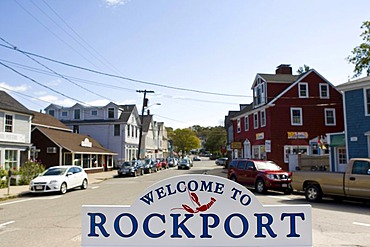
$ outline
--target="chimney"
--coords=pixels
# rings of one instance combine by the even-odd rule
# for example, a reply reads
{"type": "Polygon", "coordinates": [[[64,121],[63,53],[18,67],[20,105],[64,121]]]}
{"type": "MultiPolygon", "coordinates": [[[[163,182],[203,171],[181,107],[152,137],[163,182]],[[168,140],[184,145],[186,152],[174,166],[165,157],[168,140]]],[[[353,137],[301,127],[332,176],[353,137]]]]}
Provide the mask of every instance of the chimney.
{"type": "Polygon", "coordinates": [[[282,64],[278,66],[277,67],[277,68],[275,72],[277,74],[288,74],[292,75],[292,66],[291,68],[290,64],[282,64]]]}
{"type": "Polygon", "coordinates": [[[150,113],[150,110],[148,108],[147,110],[147,114],[149,117],[150,113]]]}

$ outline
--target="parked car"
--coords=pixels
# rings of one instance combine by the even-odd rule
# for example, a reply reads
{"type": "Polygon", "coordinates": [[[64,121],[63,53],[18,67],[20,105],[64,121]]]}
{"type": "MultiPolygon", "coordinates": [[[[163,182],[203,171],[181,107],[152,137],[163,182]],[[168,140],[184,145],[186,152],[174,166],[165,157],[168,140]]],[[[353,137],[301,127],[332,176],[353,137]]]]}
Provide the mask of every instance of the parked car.
{"type": "Polygon", "coordinates": [[[178,162],[177,158],[173,157],[167,157],[167,162],[169,167],[173,167],[177,166],[178,162]]]}
{"type": "Polygon", "coordinates": [[[183,158],[182,160],[181,158],[178,164],[178,169],[190,169],[192,166],[191,160],[187,158],[183,158]]]}
{"type": "Polygon", "coordinates": [[[193,161],[201,161],[201,160],[200,156],[194,156],[193,159],[193,161]]]}
{"type": "Polygon", "coordinates": [[[158,169],[157,168],[156,163],[154,159],[147,158],[143,160],[144,173],[148,173],[157,172],[158,169]]]}
{"type": "Polygon", "coordinates": [[[243,159],[235,159],[230,162],[228,169],[228,173],[227,177],[232,180],[244,185],[247,187],[254,188],[257,193],[264,193],[268,190],[273,190],[282,191],[288,194],[292,192],[291,181],[291,172],[285,171],[278,165],[271,161],[266,161],[243,159]]]}
{"type": "Polygon", "coordinates": [[[216,159],[215,163],[218,165],[226,166],[228,159],[229,158],[222,157],[224,158],[220,158],[216,159]]]}
{"type": "Polygon", "coordinates": [[[332,197],[336,199],[347,198],[365,199],[370,200],[370,158],[352,158],[348,164],[345,172],[315,171],[293,171],[292,184],[294,190],[300,191],[304,191],[306,200],[312,202],[318,202],[324,197],[332,197]]]}
{"type": "Polygon", "coordinates": [[[33,193],[58,192],[65,194],[69,190],[78,187],[85,190],[88,186],[88,176],[84,169],[78,166],[54,166],[47,169],[37,177],[31,180],[29,187],[29,191],[33,193]]]}
{"type": "Polygon", "coordinates": [[[168,169],[169,167],[169,166],[167,162],[164,158],[157,158],[156,161],[157,169],[159,170],[164,169],[168,169]]]}
{"type": "Polygon", "coordinates": [[[144,168],[141,161],[139,160],[135,160],[131,161],[127,161],[123,162],[119,169],[117,171],[118,176],[128,175],[130,176],[134,176],[143,175],[144,173],[144,168]]]}

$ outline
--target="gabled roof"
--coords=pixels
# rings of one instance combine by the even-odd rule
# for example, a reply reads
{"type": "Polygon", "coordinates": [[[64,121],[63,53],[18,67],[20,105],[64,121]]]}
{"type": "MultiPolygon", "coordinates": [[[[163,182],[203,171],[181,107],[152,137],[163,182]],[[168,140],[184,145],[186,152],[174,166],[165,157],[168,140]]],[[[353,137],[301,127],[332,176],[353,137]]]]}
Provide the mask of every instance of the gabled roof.
{"type": "Polygon", "coordinates": [[[295,81],[288,87],[283,91],[267,104],[267,105],[271,105],[284,95],[286,93],[290,90],[300,82],[304,80],[309,74],[314,73],[319,76],[319,77],[323,79],[323,81],[324,81],[330,85],[334,88],[336,87],[325,78],[315,70],[314,69],[310,69],[309,71],[299,76],[297,80],[295,81]]]}
{"type": "Polygon", "coordinates": [[[31,111],[16,100],[7,93],[4,91],[0,91],[0,109],[4,110],[9,111],[30,115],[32,115],[31,111]]]}
{"type": "Polygon", "coordinates": [[[365,87],[369,87],[370,85],[370,76],[368,76],[363,78],[362,78],[352,81],[347,82],[339,85],[337,86],[337,90],[341,91],[345,91],[352,90],[361,89],[365,87]]]}
{"type": "Polygon", "coordinates": [[[128,122],[129,119],[132,114],[133,114],[137,117],[138,117],[138,113],[137,110],[136,105],[132,104],[133,105],[121,105],[119,106],[121,110],[123,110],[120,116],[120,120],[125,121],[123,122],[128,122]]]}
{"type": "Polygon", "coordinates": [[[51,128],[72,132],[72,130],[70,129],[64,124],[63,123],[52,116],[48,114],[41,113],[36,111],[32,111],[33,115],[34,115],[32,119],[32,124],[33,126],[37,126],[51,128]]]}
{"type": "Polygon", "coordinates": [[[33,131],[39,130],[42,133],[52,141],[59,146],[64,148],[72,152],[87,153],[95,153],[106,154],[117,155],[114,152],[101,146],[96,140],[89,136],[80,134],[62,131],[43,127],[36,127],[33,131]],[[86,137],[92,143],[92,147],[85,147],[81,146],[81,142],[85,140],[86,137]]]}
{"type": "MultiPolygon", "coordinates": [[[[299,77],[299,75],[283,74],[262,74],[260,73],[256,75],[256,79],[258,76],[262,78],[266,81],[270,83],[275,83],[273,82],[280,83],[291,83],[298,79],[299,77]]],[[[254,82],[252,86],[254,86],[255,82],[254,82]]]]}
{"type": "Polygon", "coordinates": [[[150,127],[151,122],[152,124],[153,119],[153,115],[144,115],[143,118],[143,132],[148,132],[148,131],[150,127]]]}

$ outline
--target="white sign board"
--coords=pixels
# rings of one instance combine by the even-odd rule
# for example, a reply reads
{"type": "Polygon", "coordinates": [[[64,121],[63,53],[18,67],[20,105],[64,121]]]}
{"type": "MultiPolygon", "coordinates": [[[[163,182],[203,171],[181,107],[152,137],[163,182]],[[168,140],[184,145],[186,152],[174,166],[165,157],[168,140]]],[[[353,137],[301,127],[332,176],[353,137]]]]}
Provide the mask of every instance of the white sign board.
{"type": "Polygon", "coordinates": [[[120,246],[214,246],[221,247],[238,246],[312,246],[312,217],[310,205],[291,205],[263,206],[249,190],[237,183],[221,177],[208,175],[186,175],[169,178],[154,184],[138,197],[136,201],[130,206],[100,205],[82,206],[82,246],[88,247],[103,246],[107,247],[120,246]]]}

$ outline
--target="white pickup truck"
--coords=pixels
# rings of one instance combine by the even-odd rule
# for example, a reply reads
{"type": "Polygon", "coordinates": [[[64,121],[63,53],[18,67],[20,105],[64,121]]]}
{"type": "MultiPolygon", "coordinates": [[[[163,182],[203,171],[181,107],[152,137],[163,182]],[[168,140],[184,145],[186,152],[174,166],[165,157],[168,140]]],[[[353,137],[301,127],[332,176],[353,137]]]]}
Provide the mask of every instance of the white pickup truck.
{"type": "Polygon", "coordinates": [[[348,164],[345,172],[311,171],[295,171],[292,175],[292,186],[294,191],[303,191],[307,200],[311,202],[318,202],[324,197],[331,197],[339,199],[342,198],[353,198],[370,200],[370,158],[353,158],[348,164]]]}

